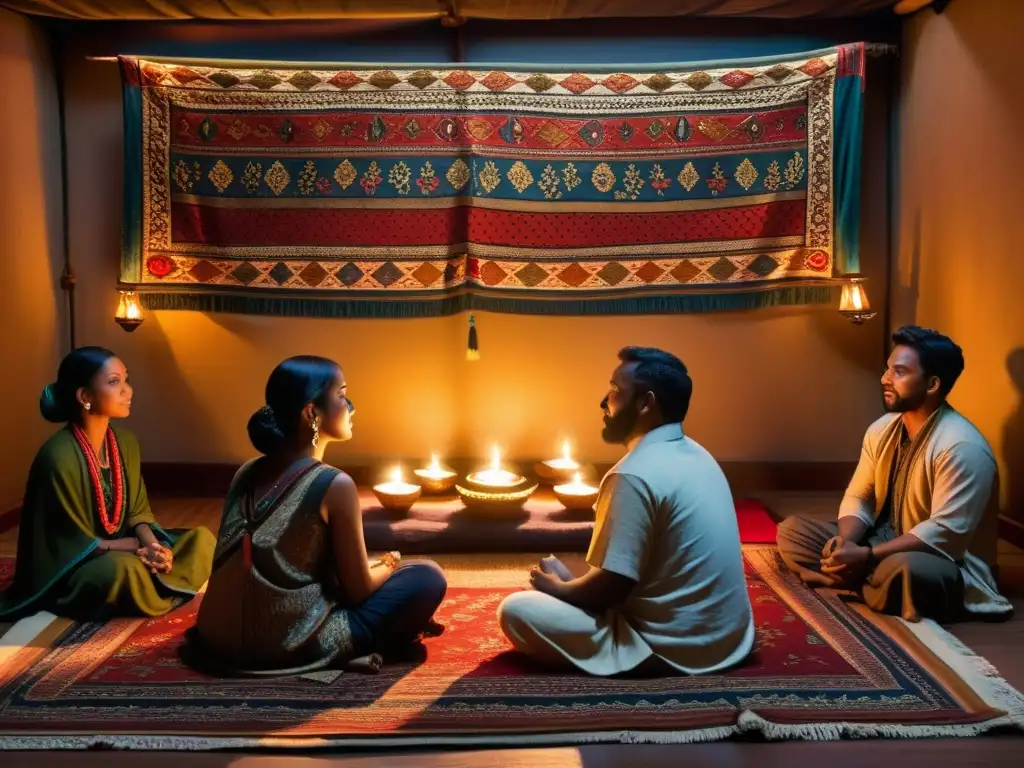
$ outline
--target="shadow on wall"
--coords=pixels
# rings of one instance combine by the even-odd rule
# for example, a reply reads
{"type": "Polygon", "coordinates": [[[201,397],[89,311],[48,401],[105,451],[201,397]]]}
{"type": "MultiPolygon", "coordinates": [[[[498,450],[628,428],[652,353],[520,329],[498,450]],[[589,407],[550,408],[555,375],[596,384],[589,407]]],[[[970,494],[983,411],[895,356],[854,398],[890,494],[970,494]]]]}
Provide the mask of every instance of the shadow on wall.
{"type": "Polygon", "coordinates": [[[914,215],[909,255],[908,259],[894,258],[891,267],[890,283],[892,287],[891,304],[891,324],[893,329],[916,322],[918,301],[920,296],[920,271],[922,244],[922,228],[921,213],[918,209],[914,215]]]}
{"type": "Polygon", "coordinates": [[[1007,359],[1007,370],[1017,393],[1016,409],[1006,421],[1003,428],[1003,449],[1006,465],[1006,473],[1002,480],[1006,489],[1004,514],[1015,521],[1024,523],[1024,346],[1011,351],[1007,359]]]}

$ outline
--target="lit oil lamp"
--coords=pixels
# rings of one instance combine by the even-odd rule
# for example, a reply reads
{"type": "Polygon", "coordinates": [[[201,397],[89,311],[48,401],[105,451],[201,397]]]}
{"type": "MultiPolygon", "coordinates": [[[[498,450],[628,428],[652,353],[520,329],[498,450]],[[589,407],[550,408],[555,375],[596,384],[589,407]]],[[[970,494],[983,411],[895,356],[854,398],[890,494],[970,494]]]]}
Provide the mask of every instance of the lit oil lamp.
{"type": "Polygon", "coordinates": [[[432,454],[431,465],[425,468],[415,469],[414,473],[425,491],[429,493],[442,493],[451,489],[455,484],[457,476],[455,472],[441,466],[436,454],[432,454]]]}
{"type": "Polygon", "coordinates": [[[572,478],[573,474],[581,469],[580,464],[571,457],[570,445],[567,440],[563,442],[561,457],[539,462],[534,465],[534,470],[543,482],[550,484],[566,483],[572,478]]]}
{"type": "Polygon", "coordinates": [[[421,486],[403,481],[402,468],[396,467],[393,471],[391,480],[374,486],[373,492],[384,509],[407,512],[421,495],[421,486]]]}
{"type": "Polygon", "coordinates": [[[485,469],[470,473],[463,484],[456,484],[457,491],[466,507],[487,508],[496,511],[510,510],[519,508],[536,488],[537,484],[518,474],[502,468],[499,447],[493,446],[490,466],[485,469]]]}
{"type": "Polygon", "coordinates": [[[563,506],[569,509],[591,509],[596,502],[600,488],[584,483],[581,479],[581,474],[576,472],[570,483],[554,485],[553,489],[554,495],[563,506]]]}

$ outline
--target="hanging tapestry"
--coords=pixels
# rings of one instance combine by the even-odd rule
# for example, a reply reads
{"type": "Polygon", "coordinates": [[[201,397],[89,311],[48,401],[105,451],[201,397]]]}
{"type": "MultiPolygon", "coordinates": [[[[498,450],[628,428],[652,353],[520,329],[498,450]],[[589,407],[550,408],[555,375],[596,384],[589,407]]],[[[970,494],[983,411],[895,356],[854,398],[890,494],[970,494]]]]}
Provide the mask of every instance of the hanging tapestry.
{"type": "Polygon", "coordinates": [[[543,314],[630,313],[696,311],[824,301],[836,271],[857,272],[864,45],[856,44],[785,57],[647,68],[518,70],[304,66],[237,62],[172,62],[123,57],[126,162],[124,246],[120,287],[139,291],[149,307],[323,316],[426,316],[472,309],[543,314]]]}

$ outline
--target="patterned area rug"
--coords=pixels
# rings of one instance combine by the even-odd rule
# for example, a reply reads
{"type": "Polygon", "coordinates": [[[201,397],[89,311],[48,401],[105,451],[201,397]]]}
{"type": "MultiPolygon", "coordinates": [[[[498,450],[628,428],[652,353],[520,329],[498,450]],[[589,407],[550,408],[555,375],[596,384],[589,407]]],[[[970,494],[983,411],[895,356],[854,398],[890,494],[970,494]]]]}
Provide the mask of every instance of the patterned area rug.
{"type": "Polygon", "coordinates": [[[119,620],[104,624],[52,621],[21,648],[5,637],[0,658],[0,749],[110,747],[201,749],[277,746],[301,747],[336,746],[581,744],[591,742],[697,742],[754,734],[769,739],[968,736],[1024,726],[1024,700],[989,664],[928,621],[912,627],[899,620],[874,616],[828,592],[813,592],[784,572],[774,548],[746,550],[747,578],[758,630],[757,649],[747,664],[727,674],[681,678],[601,679],[539,669],[511,650],[495,626],[494,613],[503,596],[522,588],[526,570],[494,568],[449,569],[450,592],[437,617],[447,631],[425,642],[425,661],[387,664],[378,675],[328,673],[274,680],[214,680],[183,667],[176,654],[183,632],[194,620],[196,603],[156,620],[119,620]]]}

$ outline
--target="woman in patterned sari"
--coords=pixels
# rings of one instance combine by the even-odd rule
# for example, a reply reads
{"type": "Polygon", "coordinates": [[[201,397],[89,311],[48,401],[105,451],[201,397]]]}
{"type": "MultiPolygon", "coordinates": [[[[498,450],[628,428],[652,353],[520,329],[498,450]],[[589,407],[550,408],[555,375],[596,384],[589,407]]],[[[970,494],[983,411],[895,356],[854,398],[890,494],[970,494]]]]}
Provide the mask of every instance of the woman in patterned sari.
{"type": "Polygon", "coordinates": [[[445,595],[446,583],[442,570],[432,562],[400,563],[398,552],[370,561],[364,543],[360,504],[355,484],[348,475],[321,461],[328,442],[351,439],[353,407],[340,366],[324,358],[306,356],[287,359],[273,371],[266,385],[266,405],[251,417],[248,428],[250,439],[262,456],[243,465],[234,477],[224,508],[209,586],[181,656],[190,665],[216,675],[289,675],[342,666],[357,658],[370,658],[378,666],[380,655],[411,645],[422,633],[433,630],[432,616],[445,595]]]}
{"type": "Polygon", "coordinates": [[[15,578],[11,587],[0,596],[0,620],[11,620],[42,608],[72,618],[97,620],[116,615],[157,616],[192,598],[209,576],[215,539],[205,527],[186,531],[165,531],[155,522],[141,475],[139,445],[134,435],[110,421],[129,416],[133,392],[124,363],[107,349],[82,346],[66,356],[60,365],[56,382],[45,387],[39,405],[47,421],[67,424],[38,451],[30,471],[20,519],[15,578]]]}

